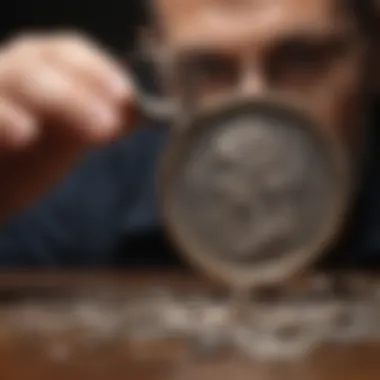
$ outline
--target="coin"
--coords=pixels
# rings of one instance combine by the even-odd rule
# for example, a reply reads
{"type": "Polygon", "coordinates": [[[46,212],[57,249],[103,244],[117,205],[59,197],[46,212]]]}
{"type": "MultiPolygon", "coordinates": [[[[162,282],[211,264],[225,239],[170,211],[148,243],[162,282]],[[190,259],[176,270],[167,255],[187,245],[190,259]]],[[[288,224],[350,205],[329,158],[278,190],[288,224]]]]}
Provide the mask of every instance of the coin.
{"type": "Polygon", "coordinates": [[[224,110],[196,123],[174,139],[167,156],[166,167],[164,205],[169,224],[185,248],[196,247],[198,255],[207,255],[213,259],[242,266],[263,264],[284,258],[319,238],[329,221],[340,186],[339,170],[334,152],[313,123],[290,110],[275,106],[257,106],[249,107],[245,106],[224,110]]]}

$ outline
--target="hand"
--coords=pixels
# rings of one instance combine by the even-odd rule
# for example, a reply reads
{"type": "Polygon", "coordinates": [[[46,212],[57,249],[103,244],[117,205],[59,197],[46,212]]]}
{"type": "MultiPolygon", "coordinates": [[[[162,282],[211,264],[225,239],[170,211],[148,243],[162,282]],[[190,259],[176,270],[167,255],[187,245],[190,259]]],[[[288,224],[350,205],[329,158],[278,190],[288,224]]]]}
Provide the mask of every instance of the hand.
{"type": "Polygon", "coordinates": [[[99,47],[84,37],[74,34],[27,35],[11,41],[0,50],[0,222],[14,213],[21,211],[52,187],[65,175],[87,150],[95,145],[107,143],[133,126],[133,85],[121,67],[99,47]]]}

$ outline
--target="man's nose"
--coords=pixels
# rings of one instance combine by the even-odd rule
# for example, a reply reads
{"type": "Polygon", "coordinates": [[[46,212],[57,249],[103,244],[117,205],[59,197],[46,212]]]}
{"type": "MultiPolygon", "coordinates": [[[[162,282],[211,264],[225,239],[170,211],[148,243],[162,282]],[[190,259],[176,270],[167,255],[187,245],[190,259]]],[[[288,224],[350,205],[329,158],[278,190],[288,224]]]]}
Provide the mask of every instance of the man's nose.
{"type": "Polygon", "coordinates": [[[245,96],[259,96],[265,93],[269,90],[269,86],[264,74],[258,69],[254,68],[250,68],[243,71],[241,77],[240,76],[239,91],[245,96]]]}

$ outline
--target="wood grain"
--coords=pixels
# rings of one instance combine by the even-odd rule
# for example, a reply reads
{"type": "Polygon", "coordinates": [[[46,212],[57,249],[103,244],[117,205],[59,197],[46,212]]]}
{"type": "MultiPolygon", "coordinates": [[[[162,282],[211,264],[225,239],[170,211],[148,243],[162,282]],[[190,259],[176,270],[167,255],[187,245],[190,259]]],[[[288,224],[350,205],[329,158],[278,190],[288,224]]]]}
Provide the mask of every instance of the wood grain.
{"type": "MultiPolygon", "coordinates": [[[[197,357],[183,341],[170,339],[152,342],[137,341],[129,345],[121,339],[113,338],[106,344],[98,345],[94,342],[68,350],[66,342],[77,337],[63,335],[53,340],[47,335],[44,340],[39,337],[30,336],[21,340],[19,335],[8,334],[0,324],[0,369],[1,379],[8,380],[77,380],[110,380],[128,379],[151,380],[225,380],[243,380],[247,379],[264,380],[380,380],[380,343],[364,343],[359,345],[325,346],[306,358],[291,362],[256,362],[235,352],[226,350],[213,357],[205,358],[197,357]]],[[[96,289],[106,290],[111,294],[120,294],[131,290],[161,286],[184,290],[204,289],[215,286],[203,279],[180,273],[111,274],[93,273],[36,274],[28,273],[0,274],[0,314],[7,307],[22,302],[23,298],[32,294],[41,300],[37,295],[50,294],[44,302],[48,302],[65,294],[75,294],[86,301],[89,289],[96,293],[96,289]]]]}

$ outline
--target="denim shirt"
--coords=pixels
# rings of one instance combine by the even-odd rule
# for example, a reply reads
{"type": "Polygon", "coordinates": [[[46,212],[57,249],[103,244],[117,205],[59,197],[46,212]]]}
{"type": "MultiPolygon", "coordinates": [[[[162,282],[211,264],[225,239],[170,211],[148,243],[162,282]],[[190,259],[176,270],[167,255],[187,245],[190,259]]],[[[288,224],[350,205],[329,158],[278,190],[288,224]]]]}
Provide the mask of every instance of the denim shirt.
{"type": "MultiPolygon", "coordinates": [[[[23,215],[14,219],[0,230],[0,265],[5,268],[38,267],[64,268],[69,267],[104,267],[137,263],[145,265],[158,265],[172,255],[171,247],[162,243],[163,233],[155,199],[155,170],[161,152],[168,137],[166,129],[153,126],[146,128],[141,128],[129,137],[90,155],[45,199],[34,206],[23,215]],[[117,257],[124,257],[120,261],[117,257]]],[[[378,136],[373,136],[371,140],[373,147],[370,168],[356,214],[352,232],[343,249],[336,256],[338,262],[345,264],[358,266],[362,265],[372,266],[380,263],[380,177],[377,167],[380,157],[377,147],[378,136]]]]}

